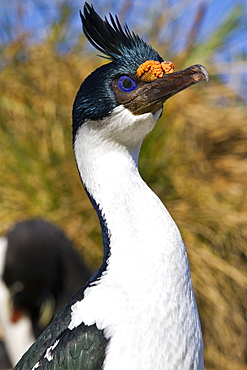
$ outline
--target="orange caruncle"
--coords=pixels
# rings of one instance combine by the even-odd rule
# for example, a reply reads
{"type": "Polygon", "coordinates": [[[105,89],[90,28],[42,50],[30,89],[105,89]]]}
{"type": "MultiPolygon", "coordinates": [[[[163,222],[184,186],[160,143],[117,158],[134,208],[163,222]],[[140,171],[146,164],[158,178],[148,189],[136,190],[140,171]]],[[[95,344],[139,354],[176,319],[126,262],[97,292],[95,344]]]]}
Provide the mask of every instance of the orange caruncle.
{"type": "Polygon", "coordinates": [[[137,76],[141,78],[142,81],[146,82],[150,82],[155,80],[155,79],[163,77],[164,74],[173,73],[175,68],[174,64],[172,62],[166,61],[162,62],[151,60],[147,60],[138,67],[137,72],[137,76]]]}

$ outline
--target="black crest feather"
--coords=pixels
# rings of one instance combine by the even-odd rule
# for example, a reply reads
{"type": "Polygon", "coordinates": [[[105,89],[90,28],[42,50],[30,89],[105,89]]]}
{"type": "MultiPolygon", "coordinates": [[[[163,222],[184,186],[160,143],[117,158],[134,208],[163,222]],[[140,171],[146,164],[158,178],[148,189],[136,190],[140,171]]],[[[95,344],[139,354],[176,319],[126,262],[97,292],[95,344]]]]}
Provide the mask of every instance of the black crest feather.
{"type": "Polygon", "coordinates": [[[164,61],[154,49],[133,32],[129,30],[128,26],[126,24],[122,27],[117,16],[113,17],[110,13],[110,23],[106,17],[104,20],[95,12],[94,7],[85,2],[84,9],[84,15],[80,12],[83,29],[85,35],[93,46],[113,61],[122,60],[126,58],[129,59],[135,57],[138,61],[138,65],[142,63],[146,60],[153,59],[153,60],[164,61]]]}

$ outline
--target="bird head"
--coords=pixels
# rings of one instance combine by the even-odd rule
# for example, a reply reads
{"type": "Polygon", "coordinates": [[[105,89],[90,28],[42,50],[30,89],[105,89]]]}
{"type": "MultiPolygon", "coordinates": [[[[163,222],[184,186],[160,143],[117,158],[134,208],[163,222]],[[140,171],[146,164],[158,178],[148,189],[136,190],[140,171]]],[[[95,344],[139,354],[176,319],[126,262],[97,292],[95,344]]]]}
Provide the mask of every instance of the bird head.
{"type": "Polygon", "coordinates": [[[204,66],[194,65],[175,73],[173,63],[165,61],[155,50],[135,33],[130,31],[126,24],[122,27],[117,16],[108,15],[110,19],[102,19],[89,4],[85,2],[84,9],[84,14],[80,13],[84,34],[92,45],[102,53],[111,61],[101,66],[91,73],[83,82],[77,94],[73,108],[73,134],[74,138],[79,127],[86,121],[101,121],[112,114],[117,107],[123,107],[136,117],[148,113],[156,116],[155,122],[160,115],[163,105],[168,98],[190,86],[203,80],[208,80],[208,74],[204,66]]]}

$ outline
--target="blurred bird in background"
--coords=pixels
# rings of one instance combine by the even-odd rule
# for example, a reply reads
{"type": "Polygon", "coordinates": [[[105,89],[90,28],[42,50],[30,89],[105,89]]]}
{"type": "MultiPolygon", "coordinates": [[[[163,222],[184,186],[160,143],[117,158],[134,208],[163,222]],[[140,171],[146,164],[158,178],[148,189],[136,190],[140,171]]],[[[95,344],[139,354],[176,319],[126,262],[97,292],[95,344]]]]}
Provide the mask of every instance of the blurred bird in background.
{"type": "Polygon", "coordinates": [[[15,224],[0,240],[0,326],[3,332],[4,344],[9,358],[13,366],[33,342],[42,332],[61,308],[81,286],[85,284],[90,275],[90,270],[74,247],[72,242],[61,229],[49,222],[39,219],[31,219],[15,224]]]}

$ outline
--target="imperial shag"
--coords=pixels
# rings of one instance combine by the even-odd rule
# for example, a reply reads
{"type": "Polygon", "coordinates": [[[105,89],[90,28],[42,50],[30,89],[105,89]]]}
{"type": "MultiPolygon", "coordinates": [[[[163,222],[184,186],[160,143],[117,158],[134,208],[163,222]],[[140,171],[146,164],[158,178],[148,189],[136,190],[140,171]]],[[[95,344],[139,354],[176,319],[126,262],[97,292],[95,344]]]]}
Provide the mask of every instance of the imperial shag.
{"type": "Polygon", "coordinates": [[[84,32],[89,41],[112,61],[97,69],[85,79],[78,92],[73,107],[73,140],[75,156],[82,181],[88,195],[98,215],[102,229],[104,250],[104,258],[100,268],[62,310],[47,329],[23,357],[15,369],[20,370],[27,369],[154,370],[203,369],[203,343],[199,318],[191,281],[189,265],[185,247],[178,228],[162,203],[142,179],[138,171],[138,158],[143,139],[154,127],[161,114],[164,102],[171,96],[192,85],[208,78],[207,70],[202,65],[194,65],[181,71],[173,72],[174,67],[171,62],[165,62],[158,53],[125,25],[121,26],[117,17],[103,20],[87,2],[81,17],[84,32]]]}
{"type": "Polygon", "coordinates": [[[61,229],[51,223],[41,219],[31,219],[16,223],[0,240],[0,325],[3,333],[4,343],[8,356],[13,367],[30,346],[48,325],[54,317],[75,293],[90,277],[90,271],[74,247],[72,242],[61,229]]]}

